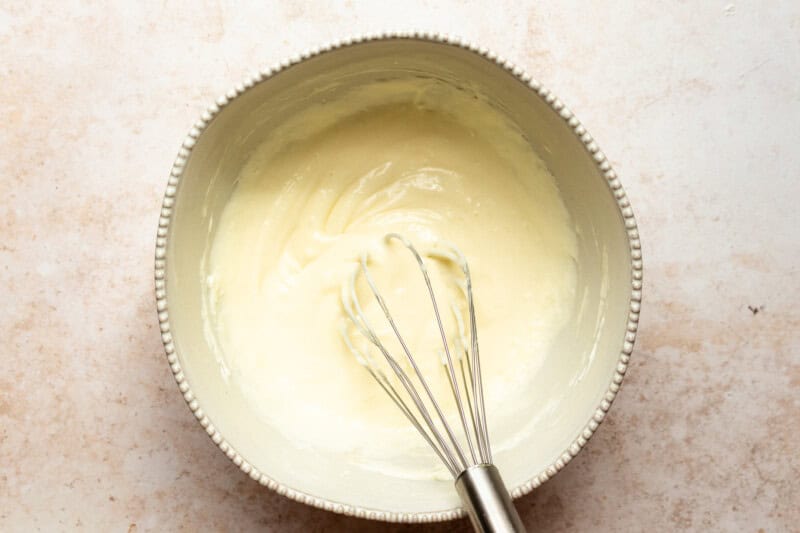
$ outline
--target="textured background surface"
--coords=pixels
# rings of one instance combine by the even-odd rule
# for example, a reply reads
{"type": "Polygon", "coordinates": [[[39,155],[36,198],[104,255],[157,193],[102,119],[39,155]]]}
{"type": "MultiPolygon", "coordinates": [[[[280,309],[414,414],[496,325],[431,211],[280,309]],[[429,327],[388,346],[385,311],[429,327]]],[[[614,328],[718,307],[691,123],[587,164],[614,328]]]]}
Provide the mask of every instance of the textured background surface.
{"type": "Polygon", "coordinates": [[[645,2],[563,2],[525,7],[509,1],[485,5],[456,2],[265,2],[256,8],[213,2],[117,2],[101,8],[70,2],[4,2],[0,10],[0,404],[0,531],[328,530],[462,531],[466,522],[417,527],[377,524],[325,513],[285,499],[258,486],[229,463],[198,426],[177,391],[162,352],[154,309],[152,260],[158,211],[168,171],[184,134],[207,104],[254,68],[340,36],[389,28],[417,28],[456,33],[485,45],[523,65],[577,113],[617,168],[639,218],[645,258],[645,293],[639,341],[624,386],[610,414],[585,451],[548,484],[517,502],[526,523],[538,531],[655,530],[795,531],[800,520],[800,237],[800,77],[800,5],[796,2],[645,2]]]}

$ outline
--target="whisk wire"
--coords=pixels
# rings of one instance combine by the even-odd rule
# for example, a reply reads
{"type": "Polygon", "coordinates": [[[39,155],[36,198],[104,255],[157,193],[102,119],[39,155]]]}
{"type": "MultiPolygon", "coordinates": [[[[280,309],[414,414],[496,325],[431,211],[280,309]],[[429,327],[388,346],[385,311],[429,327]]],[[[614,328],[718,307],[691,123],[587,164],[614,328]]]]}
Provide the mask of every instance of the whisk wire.
{"type": "Polygon", "coordinates": [[[470,415],[471,426],[478,441],[478,450],[480,457],[482,463],[486,461],[481,446],[479,434],[479,428],[470,392],[470,386],[472,383],[472,372],[469,355],[469,351],[465,343],[464,326],[463,321],[457,307],[453,304],[452,309],[457,325],[459,333],[458,340],[460,353],[458,357],[462,381],[464,385],[465,398],[467,403],[467,409],[470,415]]]}
{"type": "Polygon", "coordinates": [[[446,360],[447,374],[455,402],[457,406],[471,456],[472,460],[472,464],[477,464],[478,460],[476,456],[471,434],[468,427],[460,390],[455,371],[447,339],[432,285],[425,263],[417,250],[412,243],[399,234],[393,233],[387,235],[387,240],[396,239],[403,243],[406,248],[411,251],[414,256],[423,275],[431,302],[444,349],[446,360]]]}
{"type": "MultiPolygon", "coordinates": [[[[464,284],[458,284],[467,302],[470,327],[470,349],[464,348],[471,385],[473,393],[474,404],[470,403],[469,407],[471,412],[480,455],[482,463],[491,463],[492,459],[486,422],[478,343],[471,275],[466,258],[454,244],[439,242],[439,248],[432,255],[443,257],[459,266],[464,276],[464,284]]],[[[455,306],[453,310],[459,328],[459,332],[463,332],[463,321],[455,306]]],[[[465,378],[465,390],[468,390],[465,378]]]]}
{"type": "Polygon", "coordinates": [[[488,438],[488,432],[485,414],[484,398],[482,382],[476,321],[471,278],[468,264],[463,255],[455,246],[451,246],[459,258],[459,264],[465,276],[468,306],[470,321],[471,343],[472,371],[473,391],[475,396],[476,410],[476,417],[481,427],[481,431],[478,432],[478,436],[482,443],[482,455],[485,462],[492,463],[491,449],[488,438]]]}
{"type": "MultiPolygon", "coordinates": [[[[374,366],[368,359],[368,357],[361,354],[357,359],[367,370],[417,430],[445,465],[454,477],[458,474],[451,462],[435,442],[434,440],[418,421],[414,416],[411,410],[393,386],[385,374],[374,366]]],[[[342,333],[348,346],[354,353],[360,353],[351,343],[345,333],[342,333]]]]}
{"type": "MultiPolygon", "coordinates": [[[[367,267],[366,254],[361,259],[361,270],[376,300],[392,329],[436,413],[451,442],[462,469],[467,468],[468,464],[461,447],[440,406],[430,388],[427,381],[418,366],[415,359],[400,333],[396,324],[367,267]]],[[[385,355],[399,377],[407,377],[376,336],[373,333],[373,343],[378,340],[377,345],[385,355]]],[[[427,410],[421,402],[418,406],[422,415],[427,416],[427,410]]],[[[408,384],[409,394],[417,395],[409,380],[408,384]]],[[[432,429],[436,427],[431,423],[432,429]]]]}
{"type": "MultiPolygon", "coordinates": [[[[355,274],[351,279],[349,299],[345,300],[343,295],[343,301],[345,310],[351,320],[367,339],[378,348],[408,394],[431,432],[439,447],[432,445],[435,450],[448,458],[442,461],[455,476],[460,467],[454,454],[436,426],[410,378],[388,351],[380,339],[374,333],[368,322],[355,293],[355,274]]],[[[368,369],[375,376],[376,365],[369,359],[353,348],[353,352],[360,363],[365,362],[368,369]]],[[[382,372],[380,373],[399,400],[399,395],[382,372]]],[[[429,440],[426,432],[421,430],[421,425],[414,416],[415,426],[429,440]]],[[[345,332],[344,336],[348,346],[352,346],[345,332]]],[[[409,408],[404,411],[414,417],[409,408]]],[[[408,406],[400,400],[403,405],[408,406]]]]}

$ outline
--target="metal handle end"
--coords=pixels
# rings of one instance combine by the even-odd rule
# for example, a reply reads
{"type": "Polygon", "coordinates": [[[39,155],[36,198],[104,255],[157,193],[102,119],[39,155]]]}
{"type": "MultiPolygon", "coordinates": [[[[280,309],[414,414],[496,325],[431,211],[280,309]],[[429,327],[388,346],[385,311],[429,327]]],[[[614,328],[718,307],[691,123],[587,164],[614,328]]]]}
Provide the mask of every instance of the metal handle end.
{"type": "Polygon", "coordinates": [[[475,531],[483,533],[525,533],[525,528],[496,467],[491,464],[480,464],[464,470],[455,481],[455,486],[458,493],[475,531]]]}

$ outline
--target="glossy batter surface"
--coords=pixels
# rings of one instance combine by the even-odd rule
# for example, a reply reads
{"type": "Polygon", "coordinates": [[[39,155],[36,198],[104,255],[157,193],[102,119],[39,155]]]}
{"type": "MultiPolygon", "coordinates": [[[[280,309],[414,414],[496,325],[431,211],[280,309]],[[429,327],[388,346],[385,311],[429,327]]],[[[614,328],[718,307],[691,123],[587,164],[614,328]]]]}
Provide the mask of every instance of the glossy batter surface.
{"type": "MultiPolygon", "coordinates": [[[[341,339],[342,311],[339,292],[365,249],[373,251],[380,282],[402,329],[414,345],[431,354],[419,357],[437,395],[449,399],[450,392],[436,354],[434,323],[422,280],[411,258],[381,245],[384,234],[398,231],[422,248],[443,239],[456,244],[468,259],[473,276],[487,409],[491,427],[521,423],[509,407],[523,395],[556,334],[570,317],[574,300],[576,237],[552,177],[510,121],[482,101],[457,92],[436,94],[427,100],[423,91],[417,98],[373,107],[365,97],[357,104],[316,108],[288,123],[265,142],[244,167],[216,229],[205,266],[207,287],[204,310],[221,369],[230,387],[240,388],[263,419],[300,446],[344,455],[354,464],[405,477],[440,475],[444,472],[426,445],[364,369],[357,364],[341,339]],[[425,102],[446,100],[446,113],[425,102]]],[[[505,445],[494,440],[494,449],[505,445]]]]}

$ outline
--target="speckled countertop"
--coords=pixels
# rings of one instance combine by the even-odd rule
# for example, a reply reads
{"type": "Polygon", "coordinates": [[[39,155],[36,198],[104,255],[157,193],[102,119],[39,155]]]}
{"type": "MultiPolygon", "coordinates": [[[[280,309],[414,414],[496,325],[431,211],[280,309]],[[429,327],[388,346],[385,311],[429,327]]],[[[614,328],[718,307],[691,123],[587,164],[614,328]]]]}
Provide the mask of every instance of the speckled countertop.
{"type": "Polygon", "coordinates": [[[292,502],[257,485],[228,462],[196,423],[176,389],[158,338],[152,283],[155,228],[167,174],[182,137],[204,107],[252,69],[337,37],[391,27],[430,29],[459,34],[494,49],[522,65],[561,97],[589,128],[619,172],[637,213],[644,250],[646,281],[640,335],[624,387],[608,417],[585,451],[554,479],[518,502],[524,521],[537,531],[797,531],[800,526],[800,219],[800,10],[798,2],[563,2],[523,7],[509,1],[461,6],[461,2],[262,2],[246,8],[234,2],[163,2],[114,2],[102,7],[75,2],[4,2],[0,10],[0,225],[0,521],[1,531],[379,531],[462,531],[466,522],[414,527],[373,523],[331,514],[292,502]]]}

